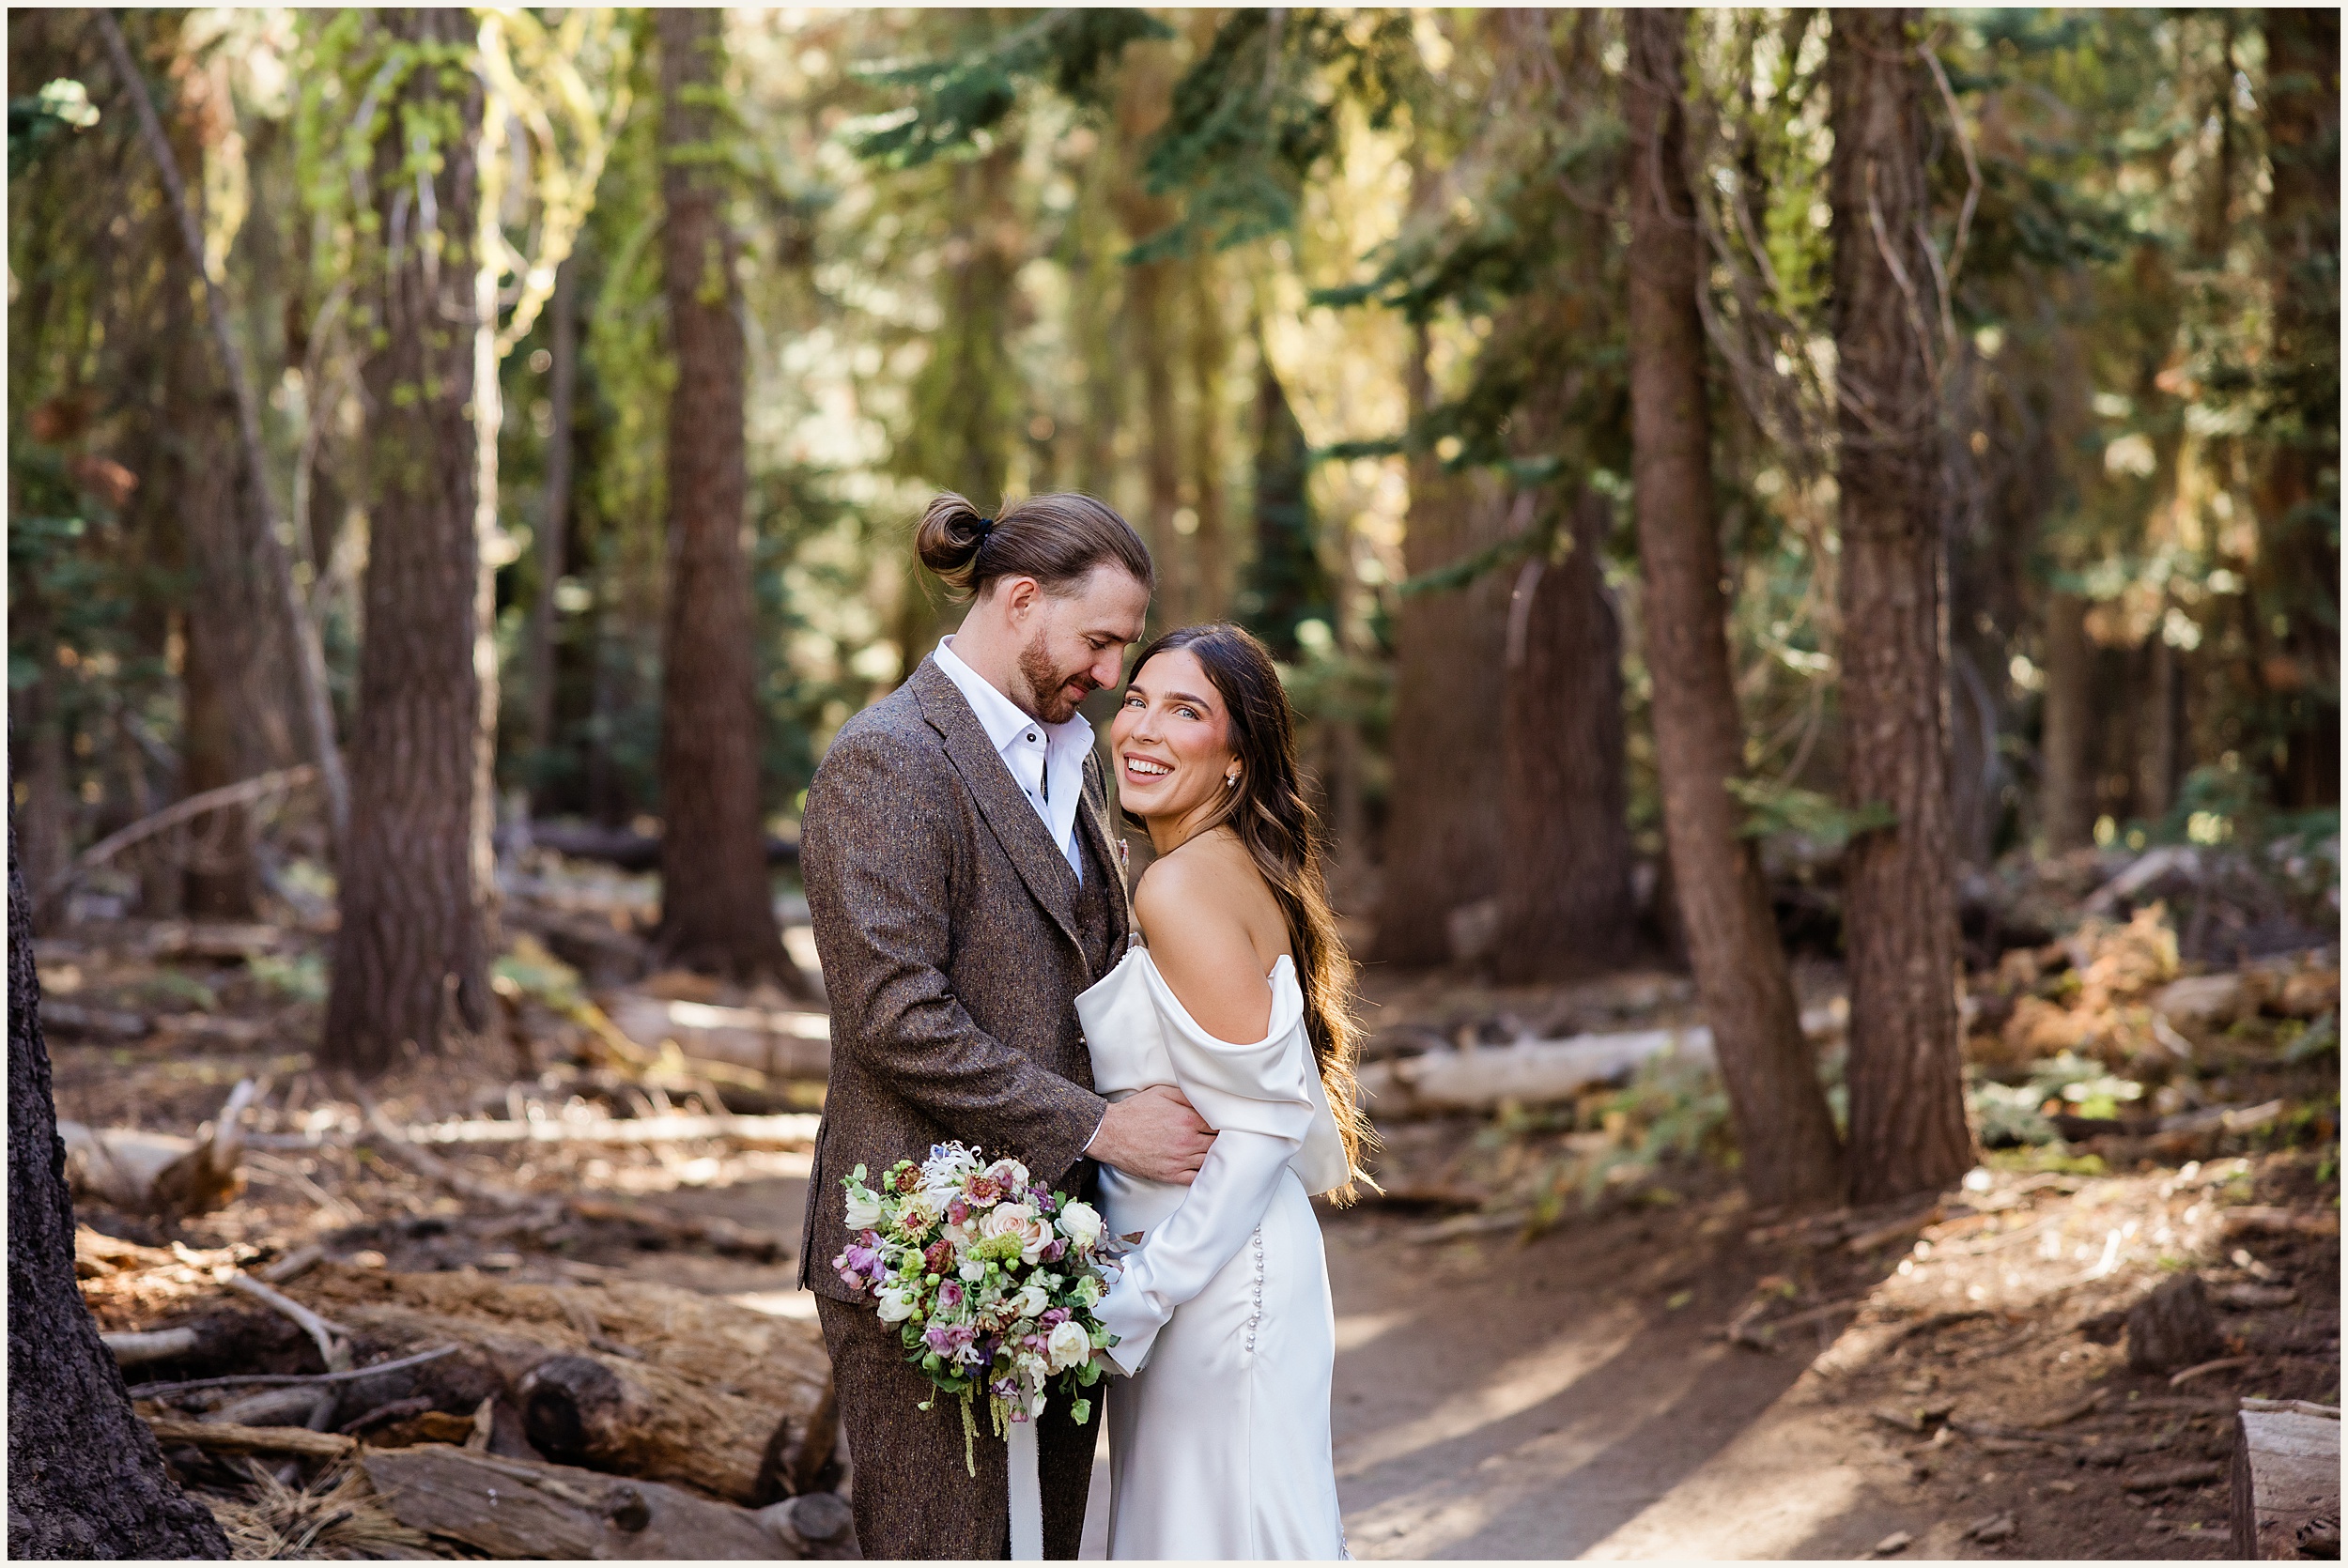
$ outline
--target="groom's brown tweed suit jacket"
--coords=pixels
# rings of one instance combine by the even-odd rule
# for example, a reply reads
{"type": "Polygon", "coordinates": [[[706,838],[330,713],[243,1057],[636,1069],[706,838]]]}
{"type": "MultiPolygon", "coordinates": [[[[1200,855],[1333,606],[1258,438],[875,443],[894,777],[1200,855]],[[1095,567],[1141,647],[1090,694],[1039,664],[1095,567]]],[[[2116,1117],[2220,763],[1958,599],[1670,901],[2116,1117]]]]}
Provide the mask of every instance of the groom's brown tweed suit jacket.
{"type": "MultiPolygon", "coordinates": [[[[920,1412],[930,1386],[906,1365],[897,1326],[884,1324],[827,1267],[847,1241],[841,1179],[861,1162],[873,1176],[949,1138],[1023,1159],[1035,1179],[1067,1191],[1090,1186],[1091,1167],[1081,1156],[1106,1106],[1092,1091],[1089,1054],[1072,1002],[1123,953],[1131,917],[1120,863],[1111,847],[1097,758],[1087,757],[1078,831],[1086,867],[1081,884],[954,683],[926,657],[904,686],[842,727],[811,785],[803,818],[801,865],[833,1022],[830,1076],[809,1196],[800,1279],[817,1296],[855,1469],[854,1497],[860,1546],[866,1558],[983,1558],[1008,1555],[1004,1452],[979,1410],[978,1477],[967,1475],[960,1411],[946,1399],[920,1412]]],[[[1047,1557],[1075,1557],[1100,1413],[1079,1429],[1058,1400],[1040,1430],[1047,1557]]]]}

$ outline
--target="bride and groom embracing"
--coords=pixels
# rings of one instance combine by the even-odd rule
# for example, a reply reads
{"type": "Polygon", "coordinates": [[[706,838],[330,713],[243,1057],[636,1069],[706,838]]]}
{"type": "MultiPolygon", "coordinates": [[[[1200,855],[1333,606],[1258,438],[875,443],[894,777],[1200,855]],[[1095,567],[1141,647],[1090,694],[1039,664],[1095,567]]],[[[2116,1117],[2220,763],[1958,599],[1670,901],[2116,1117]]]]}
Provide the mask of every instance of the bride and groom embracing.
{"type": "MultiPolygon", "coordinates": [[[[1117,1339],[1105,1355],[1112,1472],[1109,1555],[1128,1559],[1337,1559],[1346,1555],[1330,1451],[1333,1307],[1311,1193],[1352,1191],[1365,1130],[1353,1100],[1351,971],[1326,899],[1286,699],[1268,652],[1244,630],[1219,623],[1168,632],[1141,652],[1110,730],[1121,809],[1149,831],[1158,857],[1130,898],[1082,699],[1121,678],[1125,649],[1141,636],[1155,575],[1143,541],[1113,509],[1084,495],[1040,495],[986,518],[955,495],[933,502],[916,537],[920,560],[971,607],[902,687],[843,727],[809,789],[801,861],[832,1014],[832,1072],[810,1197],[801,1281],[815,1293],[855,1469],[856,1526],[868,1558],[1002,1558],[1012,1536],[1006,1445],[979,1443],[967,1469],[963,1422],[908,1360],[900,1333],[822,1264],[849,1243],[841,1177],[960,1140],[1023,1161],[1036,1183],[1096,1202],[1113,1233],[1142,1236],[1097,1314],[1117,1339]]],[[[1098,1431],[1056,1399],[1034,1429],[1044,1557],[1077,1556],[1098,1431]]]]}

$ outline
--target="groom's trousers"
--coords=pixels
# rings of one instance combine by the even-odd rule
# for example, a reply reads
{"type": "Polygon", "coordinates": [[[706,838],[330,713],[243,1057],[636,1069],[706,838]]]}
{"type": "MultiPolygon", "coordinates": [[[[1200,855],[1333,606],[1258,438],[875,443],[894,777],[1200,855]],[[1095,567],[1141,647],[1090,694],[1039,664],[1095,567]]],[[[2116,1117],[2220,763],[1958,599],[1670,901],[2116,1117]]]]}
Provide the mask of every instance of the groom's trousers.
{"type": "MultiPolygon", "coordinates": [[[[853,1504],[859,1549],[865,1559],[1001,1559],[1009,1557],[1010,1529],[1006,1443],[996,1436],[983,1400],[972,1408],[978,1435],[968,1449],[978,1474],[965,1468],[965,1437],[960,1400],[938,1395],[928,1411],[917,1407],[935,1394],[934,1386],[907,1361],[898,1325],[881,1323],[871,1305],[817,1297],[818,1314],[832,1364],[839,1407],[853,1464],[853,1504]]],[[[1091,1422],[1080,1427],[1069,1414],[1069,1401],[1056,1391],[1038,1430],[1044,1556],[1070,1560],[1078,1557],[1096,1445],[1104,1419],[1097,1388],[1091,1422]]]]}

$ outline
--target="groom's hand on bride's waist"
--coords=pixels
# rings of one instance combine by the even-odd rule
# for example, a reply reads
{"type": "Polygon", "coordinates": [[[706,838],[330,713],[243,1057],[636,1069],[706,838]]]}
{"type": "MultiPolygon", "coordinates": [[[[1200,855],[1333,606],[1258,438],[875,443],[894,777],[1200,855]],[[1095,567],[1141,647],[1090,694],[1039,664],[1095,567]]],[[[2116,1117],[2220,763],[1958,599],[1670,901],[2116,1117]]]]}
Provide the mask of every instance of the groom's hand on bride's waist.
{"type": "Polygon", "coordinates": [[[1190,1185],[1202,1164],[1216,1134],[1176,1088],[1153,1085],[1110,1105],[1085,1152],[1087,1156],[1138,1178],[1179,1185],[1190,1185]]]}

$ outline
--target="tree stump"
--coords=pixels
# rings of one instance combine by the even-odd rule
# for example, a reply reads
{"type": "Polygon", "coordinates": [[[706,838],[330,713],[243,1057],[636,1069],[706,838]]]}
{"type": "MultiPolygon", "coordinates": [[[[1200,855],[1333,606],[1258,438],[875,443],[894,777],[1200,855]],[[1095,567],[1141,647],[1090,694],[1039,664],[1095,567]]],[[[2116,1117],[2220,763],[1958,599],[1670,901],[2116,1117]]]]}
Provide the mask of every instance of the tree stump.
{"type": "Polygon", "coordinates": [[[2201,1276],[2187,1272],[2165,1283],[2129,1308],[2126,1319],[2129,1365],[2139,1372],[2166,1373],[2202,1362],[2222,1354],[2224,1345],[2201,1276]]]}
{"type": "Polygon", "coordinates": [[[2315,1550],[2304,1554],[2338,1556],[2340,1478],[2340,1422],[2336,1413],[2327,1417],[2296,1410],[2245,1410],[2237,1415],[2237,1437],[2232,1459],[2231,1494],[2232,1556],[2250,1560],[2297,1559],[2317,1535],[2328,1532],[2330,1551],[2315,1550]]]}

